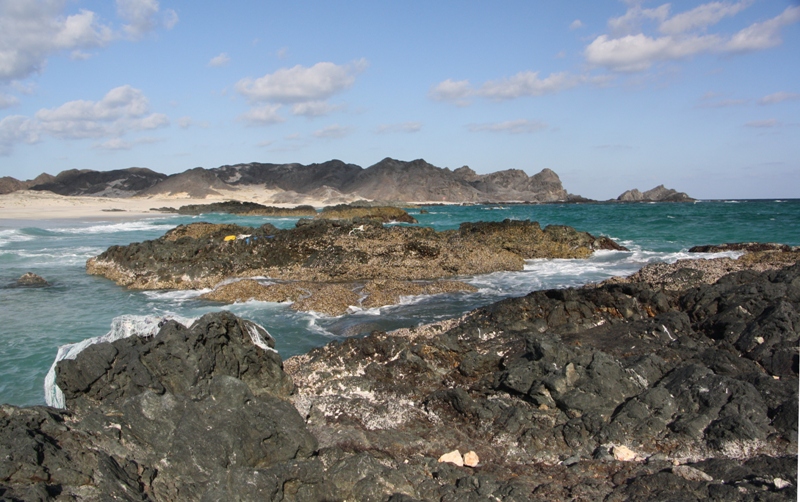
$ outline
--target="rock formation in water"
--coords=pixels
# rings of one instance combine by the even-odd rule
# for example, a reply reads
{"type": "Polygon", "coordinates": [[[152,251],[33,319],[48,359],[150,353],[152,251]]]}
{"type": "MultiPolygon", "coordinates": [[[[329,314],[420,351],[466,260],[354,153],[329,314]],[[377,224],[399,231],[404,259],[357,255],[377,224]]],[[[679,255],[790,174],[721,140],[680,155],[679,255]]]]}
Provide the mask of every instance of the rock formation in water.
{"type": "Polygon", "coordinates": [[[463,223],[458,230],[438,232],[426,227],[386,226],[377,221],[368,219],[341,220],[301,219],[293,229],[280,230],[269,224],[256,228],[225,224],[196,223],[175,228],[156,240],[111,247],[102,254],[87,261],[87,273],[105,276],[123,286],[140,289],[193,289],[213,287],[225,280],[261,276],[278,282],[297,281],[323,283],[358,283],[357,288],[372,280],[425,281],[501,271],[522,270],[526,258],[585,258],[598,249],[624,249],[608,238],[598,238],[570,227],[552,225],[542,229],[536,222],[507,220],[499,223],[463,223]]]}
{"type": "Polygon", "coordinates": [[[154,209],[155,211],[185,215],[198,215],[212,213],[219,213],[234,214],[242,216],[298,217],[316,216],[317,212],[313,206],[299,206],[292,208],[283,208],[263,205],[258,203],[242,201],[226,201],[217,203],[184,205],[177,209],[170,207],[158,208],[154,209]]]}
{"type": "Polygon", "coordinates": [[[51,285],[48,281],[42,277],[36,274],[31,272],[27,272],[18,278],[15,283],[15,286],[20,287],[45,287],[51,285]]]}
{"type": "Polygon", "coordinates": [[[140,500],[566,500],[797,500],[798,350],[800,315],[800,263],[763,273],[746,270],[727,275],[716,282],[670,292],[642,281],[536,292],[481,308],[459,319],[334,343],[281,363],[266,331],[226,312],[205,315],[188,328],[169,320],[155,336],[99,343],[56,365],[57,381],[66,398],[66,409],[0,406],[0,496],[8,500],[105,499],[140,500]]]}
{"type": "Polygon", "coordinates": [[[663,184],[644,192],[635,189],[629,190],[620,195],[616,200],[622,202],[692,202],[696,201],[685,193],[670,189],[665,188],[663,184]]]}

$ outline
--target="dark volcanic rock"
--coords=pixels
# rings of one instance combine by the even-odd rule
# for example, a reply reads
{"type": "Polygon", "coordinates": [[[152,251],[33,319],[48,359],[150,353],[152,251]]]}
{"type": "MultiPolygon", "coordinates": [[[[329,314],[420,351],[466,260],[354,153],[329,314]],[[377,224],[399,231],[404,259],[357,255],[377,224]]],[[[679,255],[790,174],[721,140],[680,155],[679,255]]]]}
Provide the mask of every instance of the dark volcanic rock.
{"type": "Polygon", "coordinates": [[[263,205],[258,203],[242,201],[226,201],[217,203],[185,205],[176,210],[172,208],[163,208],[158,210],[165,212],[170,212],[185,215],[197,215],[211,213],[222,213],[253,216],[277,216],[296,217],[313,216],[317,214],[314,207],[305,205],[292,208],[283,208],[263,205]]]}
{"type": "Polygon", "coordinates": [[[350,220],[356,218],[379,221],[383,223],[396,222],[413,223],[417,223],[417,220],[411,216],[404,210],[398,207],[388,206],[361,205],[357,203],[355,204],[345,204],[325,207],[316,217],[322,219],[350,220]]]}
{"type": "Polygon", "coordinates": [[[797,500],[798,348],[800,300],[800,263],[778,271],[733,273],[710,285],[672,292],[638,282],[536,292],[481,308],[460,319],[337,342],[285,361],[284,367],[295,383],[292,395],[278,355],[266,348],[272,340],[260,327],[226,313],[208,314],[187,328],[170,321],[153,337],[98,344],[57,366],[58,381],[67,396],[67,409],[0,407],[0,497],[5,499],[250,500],[797,500]],[[476,452],[481,461],[473,468],[435,460],[454,449],[476,452]]]}
{"type": "Polygon", "coordinates": [[[462,275],[486,273],[503,270],[521,270],[527,258],[586,258],[596,249],[622,249],[612,241],[562,226],[550,226],[542,230],[537,222],[508,220],[494,223],[465,223],[457,230],[437,232],[430,228],[403,226],[386,227],[372,220],[312,220],[300,219],[294,229],[280,230],[269,224],[256,228],[199,223],[178,227],[157,240],[110,247],[106,252],[87,261],[87,271],[113,280],[119,284],[140,289],[183,289],[212,287],[228,278],[263,276],[282,280],[324,282],[364,281],[376,278],[403,280],[429,280],[462,275]]]}
{"type": "Polygon", "coordinates": [[[51,181],[31,186],[30,190],[50,191],[62,195],[78,195],[116,197],[127,197],[153,186],[168,177],[163,174],[158,173],[146,168],[130,168],[125,169],[106,171],[80,170],[70,170],[61,172],[51,181]]]}
{"type": "Polygon", "coordinates": [[[186,194],[191,197],[198,198],[204,198],[209,195],[219,195],[218,190],[235,190],[235,188],[223,182],[212,172],[199,167],[181,173],[165,177],[158,183],[144,188],[134,195],[141,196],[167,195],[186,194]]]}

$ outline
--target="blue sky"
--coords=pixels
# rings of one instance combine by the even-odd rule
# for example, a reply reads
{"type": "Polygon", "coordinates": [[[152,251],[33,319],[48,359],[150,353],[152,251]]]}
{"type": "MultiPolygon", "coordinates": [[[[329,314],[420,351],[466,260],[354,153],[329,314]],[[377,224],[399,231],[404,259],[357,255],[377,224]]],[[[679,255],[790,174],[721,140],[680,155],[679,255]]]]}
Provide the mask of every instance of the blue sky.
{"type": "Polygon", "coordinates": [[[514,168],[533,174],[546,167],[556,171],[569,192],[597,199],[613,198],[629,188],[649,189],[661,183],[700,198],[800,197],[800,3],[796,0],[751,0],[714,2],[602,1],[385,1],[201,2],[185,0],[0,0],[0,175],[26,179],[67,169],[105,170],[139,166],[166,173],[245,162],[323,162],[334,158],[367,167],[386,157],[408,160],[422,158],[439,167],[469,166],[479,173],[514,168]]]}

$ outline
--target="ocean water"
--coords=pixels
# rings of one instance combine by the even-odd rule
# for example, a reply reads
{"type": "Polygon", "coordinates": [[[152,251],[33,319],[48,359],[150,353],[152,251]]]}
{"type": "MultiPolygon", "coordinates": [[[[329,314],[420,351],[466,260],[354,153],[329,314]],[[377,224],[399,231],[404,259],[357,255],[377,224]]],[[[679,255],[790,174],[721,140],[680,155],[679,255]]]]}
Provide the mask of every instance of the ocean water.
{"type": "Polygon", "coordinates": [[[175,225],[196,221],[229,222],[258,227],[267,221],[283,229],[294,226],[296,218],[238,217],[214,214],[192,217],[168,216],[129,221],[16,221],[0,219],[0,402],[18,405],[44,404],[43,380],[60,346],[107,334],[114,319],[125,315],[198,317],[208,312],[226,309],[263,325],[276,340],[277,350],[286,358],[343,337],[363,335],[377,329],[384,330],[413,326],[457,316],[479,306],[539,289],[576,286],[634,272],[650,261],[673,261],[687,257],[689,246],[743,241],[778,242],[800,246],[800,199],[780,200],[705,201],[692,204],[566,204],[495,206],[430,206],[423,215],[418,208],[409,210],[422,224],[439,230],[456,228],[463,221],[500,221],[507,218],[535,220],[543,225],[561,224],[612,238],[629,248],[629,252],[599,252],[587,260],[530,260],[522,272],[504,272],[460,278],[478,287],[478,292],[406,298],[398,305],[355,312],[336,318],[292,311],[287,304],[252,302],[224,305],[199,299],[199,291],[133,291],[117,286],[106,279],[85,274],[85,260],[104,251],[108,246],[157,238],[175,225]],[[15,279],[29,271],[45,277],[52,285],[45,288],[12,288],[15,279]]]}

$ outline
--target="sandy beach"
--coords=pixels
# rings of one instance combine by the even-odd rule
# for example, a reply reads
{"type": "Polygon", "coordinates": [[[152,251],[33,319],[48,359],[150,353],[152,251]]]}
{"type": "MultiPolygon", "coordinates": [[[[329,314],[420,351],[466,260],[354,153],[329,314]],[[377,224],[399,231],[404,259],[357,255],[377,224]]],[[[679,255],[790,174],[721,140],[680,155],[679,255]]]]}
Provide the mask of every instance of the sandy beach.
{"type": "Polygon", "coordinates": [[[0,221],[5,220],[81,219],[94,220],[133,219],[167,214],[154,210],[155,208],[170,207],[176,208],[191,204],[206,204],[228,200],[249,201],[279,207],[293,207],[303,204],[319,207],[348,201],[337,197],[333,199],[325,199],[313,198],[300,194],[278,190],[270,190],[257,187],[250,187],[231,191],[221,191],[203,198],[193,198],[183,194],[122,198],[75,196],[61,196],[51,192],[26,190],[0,195],[0,221]]]}

